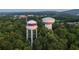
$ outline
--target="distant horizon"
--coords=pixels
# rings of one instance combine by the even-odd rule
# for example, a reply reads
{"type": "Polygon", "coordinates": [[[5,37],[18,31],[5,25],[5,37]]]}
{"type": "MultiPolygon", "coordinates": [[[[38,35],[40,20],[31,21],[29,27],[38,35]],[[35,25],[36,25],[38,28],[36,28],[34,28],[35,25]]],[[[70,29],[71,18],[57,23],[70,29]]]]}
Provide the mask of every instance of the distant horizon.
{"type": "Polygon", "coordinates": [[[0,12],[33,12],[46,11],[54,11],[61,12],[71,10],[69,9],[0,9],[0,12]]]}

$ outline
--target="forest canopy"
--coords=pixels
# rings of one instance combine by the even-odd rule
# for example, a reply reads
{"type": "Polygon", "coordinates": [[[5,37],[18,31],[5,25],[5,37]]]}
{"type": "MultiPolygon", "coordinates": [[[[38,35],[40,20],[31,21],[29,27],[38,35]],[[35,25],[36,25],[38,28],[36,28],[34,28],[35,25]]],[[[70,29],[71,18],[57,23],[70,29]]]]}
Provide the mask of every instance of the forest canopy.
{"type": "Polygon", "coordinates": [[[57,16],[53,17],[57,20],[56,21],[53,25],[52,28],[52,30],[50,30],[46,28],[45,27],[41,19],[44,17],[34,17],[36,16],[32,17],[28,17],[27,21],[28,20],[32,19],[36,21],[37,21],[38,27],[38,35],[37,39],[34,40],[34,45],[35,46],[31,47],[29,42],[26,38],[26,29],[27,31],[26,26],[26,19],[22,19],[16,18],[15,20],[13,16],[0,16],[0,49],[3,50],[32,50],[30,49],[39,50],[78,50],[79,48],[79,24],[78,20],[79,22],[79,17],[76,16],[72,17],[74,16],[69,16],[59,17],[61,16],[55,17],[57,16]]]}

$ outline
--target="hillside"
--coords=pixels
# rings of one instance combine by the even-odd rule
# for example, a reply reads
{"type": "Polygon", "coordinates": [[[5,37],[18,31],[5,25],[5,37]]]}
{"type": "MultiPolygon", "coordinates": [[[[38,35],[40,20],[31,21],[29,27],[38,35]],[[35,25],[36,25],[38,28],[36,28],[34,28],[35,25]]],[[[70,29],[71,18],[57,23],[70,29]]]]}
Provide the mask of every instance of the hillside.
{"type": "Polygon", "coordinates": [[[75,10],[64,11],[64,13],[70,14],[73,15],[79,15],[79,9],[73,9],[75,10]]]}

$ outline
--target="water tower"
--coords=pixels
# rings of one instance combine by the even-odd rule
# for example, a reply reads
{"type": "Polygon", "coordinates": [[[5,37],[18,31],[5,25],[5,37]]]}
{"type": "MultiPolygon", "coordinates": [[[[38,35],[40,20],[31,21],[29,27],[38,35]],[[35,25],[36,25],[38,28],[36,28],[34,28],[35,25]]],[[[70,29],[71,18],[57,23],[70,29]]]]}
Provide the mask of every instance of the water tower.
{"type": "Polygon", "coordinates": [[[19,19],[26,19],[28,17],[25,15],[21,15],[20,14],[19,19]]]}
{"type": "Polygon", "coordinates": [[[50,17],[46,17],[42,19],[43,23],[44,23],[46,28],[51,29],[52,29],[52,25],[55,21],[55,19],[50,17]]]}
{"type": "Polygon", "coordinates": [[[32,47],[33,45],[34,38],[35,40],[37,37],[37,29],[38,25],[37,27],[37,22],[33,20],[29,20],[31,21],[27,21],[27,27],[26,25],[27,31],[26,32],[27,34],[28,35],[26,36],[28,41],[29,39],[32,47]],[[35,38],[34,37],[35,35],[35,38]]]}

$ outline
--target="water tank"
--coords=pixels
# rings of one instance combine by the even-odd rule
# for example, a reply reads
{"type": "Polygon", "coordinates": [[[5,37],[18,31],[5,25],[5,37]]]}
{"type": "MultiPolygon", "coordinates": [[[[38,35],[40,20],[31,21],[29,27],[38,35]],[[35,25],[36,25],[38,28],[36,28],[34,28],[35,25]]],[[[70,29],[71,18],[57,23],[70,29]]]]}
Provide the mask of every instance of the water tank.
{"type": "Polygon", "coordinates": [[[46,17],[42,19],[43,23],[44,23],[46,28],[51,29],[52,29],[52,25],[55,21],[55,19],[50,17],[46,17]]]}
{"type": "Polygon", "coordinates": [[[26,28],[30,30],[34,30],[37,29],[38,25],[37,27],[37,22],[33,20],[29,20],[31,21],[27,21],[27,25],[26,28]]]}

